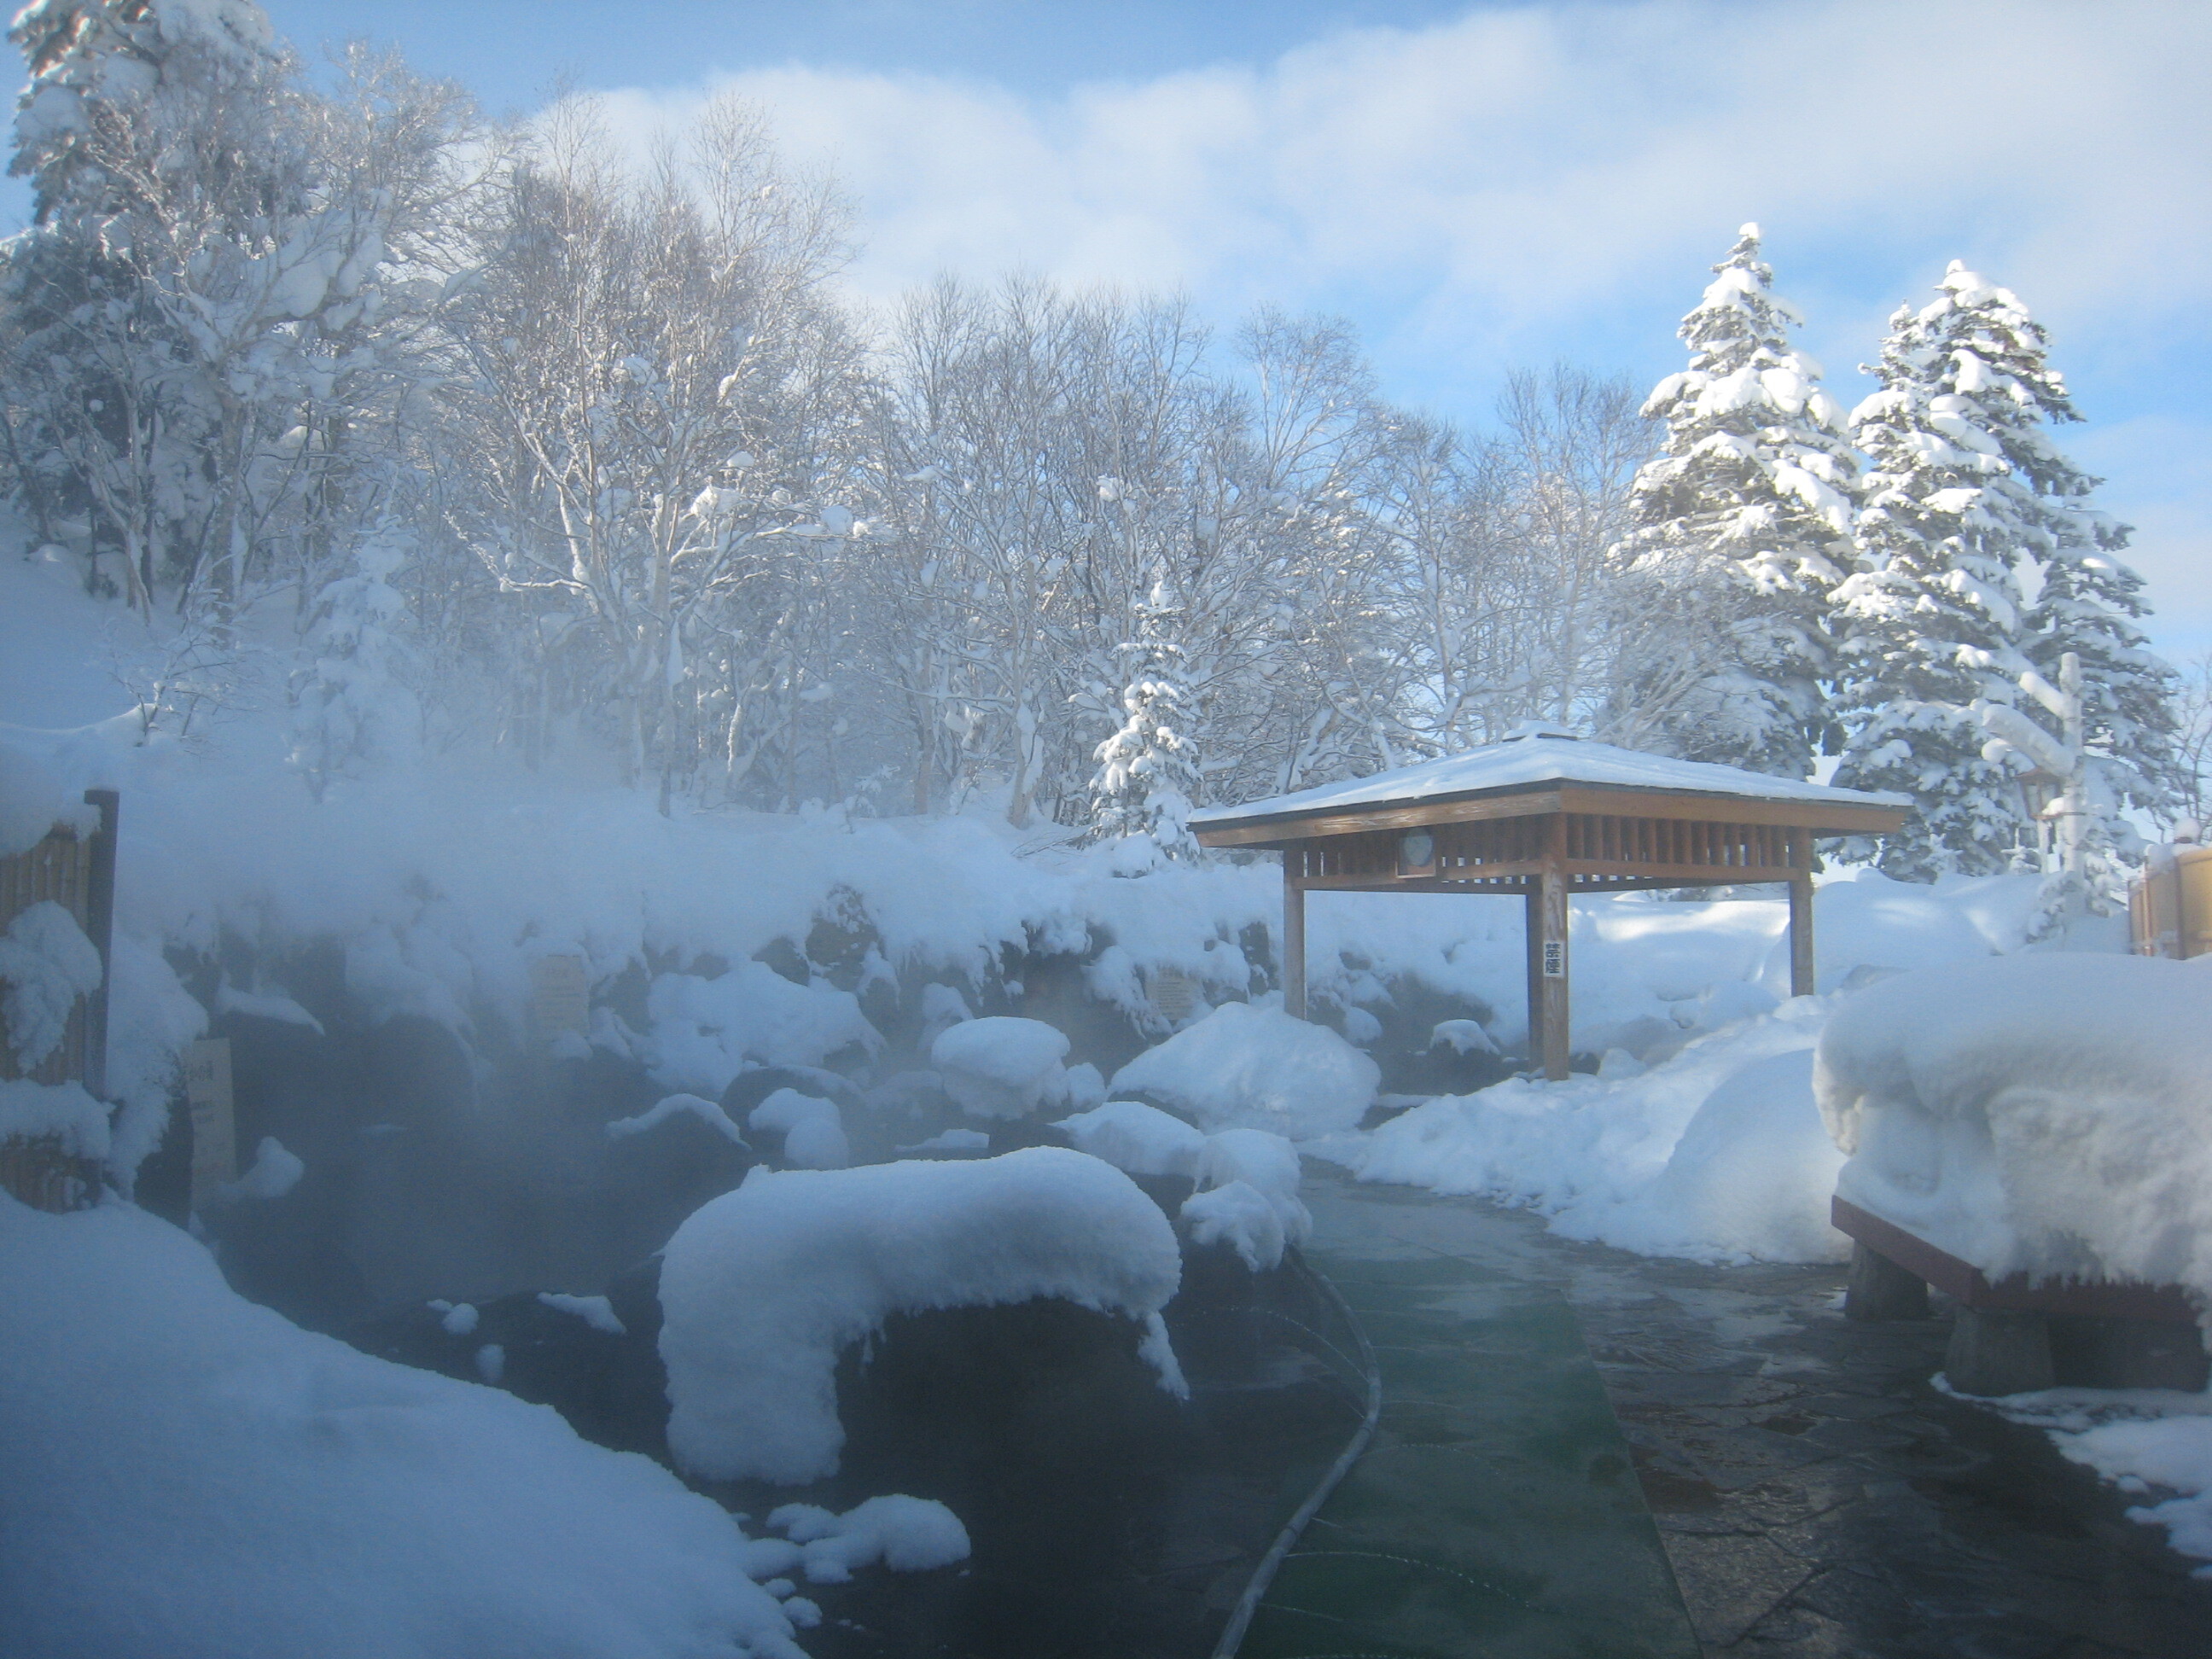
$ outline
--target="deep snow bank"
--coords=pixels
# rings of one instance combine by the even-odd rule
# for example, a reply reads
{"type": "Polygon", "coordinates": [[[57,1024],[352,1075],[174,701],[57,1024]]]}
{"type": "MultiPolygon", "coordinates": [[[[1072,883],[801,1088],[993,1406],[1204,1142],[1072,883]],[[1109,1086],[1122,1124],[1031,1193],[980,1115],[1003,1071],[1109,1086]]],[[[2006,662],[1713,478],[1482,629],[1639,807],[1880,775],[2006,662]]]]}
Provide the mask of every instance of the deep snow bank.
{"type": "Polygon", "coordinates": [[[834,1372],[840,1349],[872,1334],[891,1314],[1056,1297],[1145,1322],[1164,1386],[1178,1382],[1158,1314],[1177,1289],[1182,1268],[1174,1231],[1158,1208],[1127,1177],[1101,1160],[1066,1149],[1037,1147],[971,1162],[904,1162],[837,1171],[751,1172],[743,1187],[707,1204],[679,1227],[665,1250],[659,1291],[665,1315],[659,1347],[668,1370],[670,1448],[684,1468],[709,1478],[803,1482],[835,1474],[844,1435],[837,1417],[834,1372]]]}
{"type": "Polygon", "coordinates": [[[1828,1142],[1808,1085],[1810,1054],[1826,1011],[1823,1000],[1806,998],[1694,1040],[1661,1065],[1623,1077],[1577,1076],[1555,1084],[1516,1078],[1470,1096],[1442,1097],[1407,1111],[1363,1138],[1334,1149],[1359,1178],[1480,1196],[1545,1212],[1553,1231],[1640,1252],[1711,1261],[1835,1259],[1849,1247],[1826,1224],[1826,1204],[1840,1157],[1828,1142]]]}
{"type": "Polygon", "coordinates": [[[785,1612],[746,1575],[746,1538],[730,1517],[641,1456],[605,1450],[579,1440],[553,1412],[498,1392],[375,1359],[296,1327],[230,1292],[206,1250],[180,1231],[124,1204],[57,1217],[34,1212],[0,1195],[0,1627],[21,1659],[252,1659],[376,1653],[470,1659],[798,1654],[785,1612]]]}
{"type": "Polygon", "coordinates": [[[1813,1082],[1837,1145],[1850,1155],[1838,1180],[1840,1194],[1998,1278],[2011,1273],[2182,1283],[2212,1296],[2212,963],[2091,954],[2035,953],[1891,979],[1841,1003],[1821,1038],[1813,1082]]]}

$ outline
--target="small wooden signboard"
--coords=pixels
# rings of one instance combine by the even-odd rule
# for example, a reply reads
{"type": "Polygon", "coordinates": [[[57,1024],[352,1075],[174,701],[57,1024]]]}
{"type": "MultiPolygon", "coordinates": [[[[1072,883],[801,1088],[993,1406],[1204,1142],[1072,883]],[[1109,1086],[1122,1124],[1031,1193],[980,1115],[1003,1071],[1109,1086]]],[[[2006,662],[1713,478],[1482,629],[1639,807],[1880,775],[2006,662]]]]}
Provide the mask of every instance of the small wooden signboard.
{"type": "Polygon", "coordinates": [[[1176,969],[1163,968],[1151,972],[1146,978],[1146,995],[1158,1012],[1172,1025],[1180,1025],[1190,1018],[1196,1006],[1196,986],[1190,977],[1176,969]]]}
{"type": "Polygon", "coordinates": [[[236,1176],[234,1110],[230,1039],[219,1037],[196,1041],[188,1047],[183,1067],[192,1129],[191,1209],[200,1212],[236,1176]]]}
{"type": "Polygon", "coordinates": [[[542,957],[532,964],[532,1018],[539,1037],[547,1039],[564,1032],[587,1033],[589,1020],[589,981],[583,956],[572,954],[556,954],[542,957]]]}

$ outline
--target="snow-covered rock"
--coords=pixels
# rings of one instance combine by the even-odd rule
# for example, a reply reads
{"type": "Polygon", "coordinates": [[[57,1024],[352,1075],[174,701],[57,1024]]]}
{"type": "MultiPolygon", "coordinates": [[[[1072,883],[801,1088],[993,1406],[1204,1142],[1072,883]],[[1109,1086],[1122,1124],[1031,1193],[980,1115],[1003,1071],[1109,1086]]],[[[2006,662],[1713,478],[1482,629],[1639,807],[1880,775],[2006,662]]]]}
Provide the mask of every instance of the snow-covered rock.
{"type": "Polygon", "coordinates": [[[887,1495],[868,1499],[841,1515],[804,1503],[783,1505],[770,1512],[766,1524],[799,1547],[799,1561],[810,1583],[836,1583],[850,1581],[854,1569],[880,1563],[899,1571],[930,1570],[967,1559],[971,1547],[967,1532],[953,1512],[941,1503],[901,1495],[887,1495]]]}
{"type": "Polygon", "coordinates": [[[1822,1036],[1813,1081],[1821,1113],[1848,1159],[1837,1179],[1838,1194],[1998,1278],[2014,1273],[2184,1284],[2212,1296],[2212,965],[2087,953],[2037,952],[1894,977],[1844,1001],[1822,1036]]]}
{"type": "Polygon", "coordinates": [[[1264,1128],[1296,1141],[1353,1128],[1375,1099],[1381,1073],[1374,1060],[1327,1028],[1294,1018],[1279,1009],[1229,1002],[1122,1067],[1110,1081],[1113,1091],[1143,1091],[1190,1115],[1208,1132],[1231,1127],[1264,1128]]]}
{"type": "Polygon", "coordinates": [[[264,1136],[258,1145],[254,1163],[243,1175],[225,1188],[226,1196],[264,1200],[283,1197],[290,1192],[305,1174],[306,1164],[273,1136],[264,1136]]]}
{"type": "Polygon", "coordinates": [[[750,1061],[817,1067],[830,1055],[851,1048],[873,1054],[882,1041],[851,994],[824,983],[797,985],[760,962],[747,960],[717,978],[667,973],[653,980],[647,998],[656,1062],[652,1076],[665,1086],[718,1095],[750,1061]]]}
{"type": "Polygon", "coordinates": [[[931,1045],[930,1058],[955,1102],[968,1114],[989,1118],[1014,1118],[1027,1115],[1048,1097],[1065,1091],[1063,1060],[1070,1046],[1066,1036],[1044,1022],[1012,1017],[990,1017],[961,1022],[941,1031],[931,1045]]]}
{"type": "Polygon", "coordinates": [[[1128,1174],[1152,1176],[1196,1176],[1208,1143],[1206,1135],[1188,1122],[1152,1106],[1133,1101],[1112,1101],[1059,1121],[1054,1126],[1067,1133],[1077,1150],[1102,1159],[1128,1174]]]}
{"type": "Polygon", "coordinates": [[[1056,1297],[1141,1322],[1163,1353],[1166,1338],[1158,1316],[1181,1282],[1175,1232],[1156,1205],[1126,1176],[1103,1162],[1066,1149],[1035,1147],[987,1160],[899,1163],[837,1171],[753,1172],[741,1188],[707,1204],[683,1224],[665,1249],[659,1292],[665,1316],[659,1347],[668,1369],[669,1446],[684,1468],[708,1478],[805,1482],[836,1473],[844,1434],[836,1413],[834,1371],[838,1352],[896,1313],[1056,1297]]]}
{"type": "Polygon", "coordinates": [[[827,1099],[807,1096],[792,1088],[777,1089],[752,1109],[746,1122],[755,1131],[781,1133],[784,1161],[798,1169],[842,1170],[852,1163],[851,1153],[836,1104],[827,1099]]]}
{"type": "Polygon", "coordinates": [[[1280,1215],[1267,1196],[1244,1181],[1239,1180],[1193,1195],[1181,1207],[1181,1216],[1194,1243],[1202,1246],[1223,1244],[1233,1249],[1248,1267],[1256,1273],[1279,1266],[1287,1243],[1280,1215]]]}

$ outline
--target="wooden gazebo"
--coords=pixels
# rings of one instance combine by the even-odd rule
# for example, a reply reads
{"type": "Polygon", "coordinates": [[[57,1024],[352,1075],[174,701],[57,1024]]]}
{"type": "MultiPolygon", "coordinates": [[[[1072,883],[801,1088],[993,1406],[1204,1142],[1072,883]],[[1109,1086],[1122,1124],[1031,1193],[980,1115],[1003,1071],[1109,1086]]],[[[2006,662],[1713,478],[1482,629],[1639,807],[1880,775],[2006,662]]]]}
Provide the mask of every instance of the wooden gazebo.
{"type": "Polygon", "coordinates": [[[1285,878],[1284,991],[1286,1011],[1305,1015],[1304,896],[1309,890],[1522,895],[1526,902],[1530,1043],[1549,1079],[1565,1079],[1569,1067],[1568,901],[1572,894],[1765,883],[1788,884],[1793,995],[1814,990],[1811,901],[1814,836],[1895,831],[1911,807],[1905,797],[1827,787],[1717,765],[1648,755],[1537,727],[1498,744],[1409,768],[1192,816],[1190,827],[1206,847],[1280,849],[1285,878]]]}

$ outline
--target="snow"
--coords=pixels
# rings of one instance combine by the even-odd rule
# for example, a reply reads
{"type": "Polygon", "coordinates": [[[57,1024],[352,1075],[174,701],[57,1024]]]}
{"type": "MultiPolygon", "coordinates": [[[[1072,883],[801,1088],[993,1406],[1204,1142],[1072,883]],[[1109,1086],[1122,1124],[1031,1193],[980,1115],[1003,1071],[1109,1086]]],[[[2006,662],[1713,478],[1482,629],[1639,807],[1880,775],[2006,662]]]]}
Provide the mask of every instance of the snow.
{"type": "Polygon", "coordinates": [[[1326,1028],[1294,1018],[1277,1008],[1231,1002],[1127,1063],[1110,1080],[1113,1092],[1142,1091],[1191,1116],[1207,1132],[1237,1126],[1271,1130],[1295,1141],[1354,1127],[1375,1098],[1381,1073],[1374,1060],[1326,1028]]]}
{"type": "Polygon", "coordinates": [[[1909,805],[1905,796],[1844,790],[1717,765],[1642,753],[1595,741],[1565,737],[1530,735],[1437,760],[1243,805],[1194,811],[1189,821],[1194,829],[1251,819],[1388,804],[1413,804],[1485,791],[1528,788],[1557,782],[1585,783],[1832,805],[1909,805]]]}
{"type": "Polygon", "coordinates": [[[1063,1060],[1070,1046],[1066,1036],[1044,1022],[1011,1017],[989,1017],[949,1025],[932,1043],[929,1054],[954,1101],[970,1115],[989,1118],[1016,1118],[1032,1113],[1048,1094],[1065,1091],[1063,1060]]]}
{"type": "Polygon", "coordinates": [[[2125,1492],[2154,1498],[2125,1511],[2130,1520],[2166,1528],[2168,1544],[2178,1553],[2207,1564],[2195,1568],[2192,1577],[2212,1579],[2212,1395],[2154,1389],[2094,1389],[2066,1387],[1977,1401],[2014,1421],[2048,1431],[2062,1455],[2094,1469],[2125,1492]]]}
{"type": "Polygon", "coordinates": [[[1455,1054],[1462,1055],[1471,1053],[1497,1054],[1497,1047],[1480,1022],[1470,1019],[1450,1019],[1437,1023],[1432,1029],[1430,1042],[1430,1048],[1448,1047],[1455,1054]]]}
{"type": "Polygon", "coordinates": [[[739,1146],[748,1146],[743,1133],[716,1103],[688,1092],[679,1092],[664,1097],[645,1113],[635,1116],[611,1121],[604,1130],[609,1139],[623,1139],[646,1132],[678,1115],[691,1115],[739,1146]]]}
{"type": "Polygon", "coordinates": [[[754,1108],[747,1118],[748,1127],[757,1131],[782,1133],[784,1159],[795,1167],[817,1170],[842,1169],[851,1163],[851,1152],[835,1102],[805,1095],[788,1087],[775,1091],[754,1108]]]}
{"type": "Polygon", "coordinates": [[[2083,953],[2035,952],[1898,976],[1844,1001],[1822,1036],[1813,1081],[1823,1115],[1848,1160],[1838,1177],[1838,1194],[1998,1279],[2014,1273],[2183,1284],[2212,1297],[2212,971],[2200,963],[2083,953]]]}
{"type": "Polygon", "coordinates": [[[953,1128],[944,1131],[921,1142],[897,1148],[901,1153],[981,1151],[988,1150],[991,1137],[985,1132],[963,1128],[953,1128]]]}
{"type": "Polygon", "coordinates": [[[1360,1180],[1410,1184],[1448,1194],[1474,1194],[1544,1213],[1553,1231],[1637,1251],[1711,1261],[1839,1260],[1849,1246],[1826,1222],[1838,1155],[1827,1142],[1806,1079],[1827,1005],[1809,997],[1698,1037],[1649,1069],[1552,1083],[1514,1078],[1469,1096],[1441,1097],[1407,1111],[1339,1152],[1360,1180]]]}
{"type": "Polygon", "coordinates": [[[1129,1174],[1152,1176],[1180,1176],[1195,1178],[1208,1143],[1207,1136],[1190,1123],[1156,1108],[1134,1101],[1109,1101],[1102,1105],[1058,1121],[1054,1126],[1067,1133],[1076,1150],[1101,1159],[1129,1174]]]}
{"type": "Polygon", "coordinates": [[[110,1128],[107,1109],[75,1081],[50,1085],[27,1079],[0,1079],[0,1140],[58,1135],[66,1155],[93,1158],[105,1158],[109,1149],[110,1128]]]}
{"type": "Polygon", "coordinates": [[[546,1307],[580,1317],[592,1328],[608,1335],[620,1336],[626,1334],[625,1327],[614,1311],[610,1299],[603,1295],[586,1296],[541,1291],[536,1299],[546,1307]]]}
{"type": "Polygon", "coordinates": [[[1240,1183],[1260,1194],[1273,1210],[1286,1242],[1301,1243],[1311,1231],[1311,1217],[1297,1195],[1303,1177],[1299,1155],[1291,1142],[1277,1133],[1246,1127],[1231,1127],[1210,1136],[1199,1163],[1198,1178],[1200,1188],[1219,1188],[1240,1183]]]}
{"type": "Polygon", "coordinates": [[[216,991],[216,1012],[234,1013],[310,1028],[320,1035],[325,1029],[321,1022],[294,1000],[280,992],[243,992],[225,983],[216,991]]]}
{"type": "Polygon", "coordinates": [[[685,974],[664,974],[654,980],[647,1003],[653,1024],[654,1079],[665,1086],[718,1095],[749,1062],[818,1066],[830,1056],[848,1047],[872,1054],[882,1038],[861,1013],[854,995],[827,984],[797,985],[759,962],[746,961],[714,980],[685,974]]]}
{"type": "Polygon", "coordinates": [[[890,1314],[1055,1297],[1147,1322],[1172,1297],[1181,1279],[1174,1230],[1142,1190],[1109,1164],[1073,1151],[1040,1146],[985,1160],[902,1162],[837,1171],[751,1171],[742,1187],[706,1204],[679,1227],[664,1253],[660,1350],[668,1369],[669,1445],[681,1468],[706,1478],[805,1482],[836,1473],[842,1439],[832,1379],[838,1352],[874,1332],[890,1314]]]}
{"type": "Polygon", "coordinates": [[[9,1042],[20,1068],[27,1073],[40,1066],[63,1042],[70,1014],[81,999],[98,990],[104,973],[98,949],[85,936],[69,911],[55,901],[45,900],[28,906],[14,917],[0,940],[0,981],[5,987],[0,1003],[9,1042]]]}
{"type": "Polygon", "coordinates": [[[647,1459],[580,1442],[552,1411],[490,1389],[382,1361],[295,1327],[229,1291],[207,1251],[182,1232],[122,1203],[49,1217],[0,1197],[0,1617],[21,1659],[160,1653],[166,1659],[291,1659],[301,1654],[404,1653],[441,1659],[640,1655],[661,1659],[798,1655],[789,1617],[745,1575],[740,1527],[647,1459]]]}
{"type": "Polygon", "coordinates": [[[840,1515],[813,1505],[794,1503],[770,1512],[766,1523],[799,1547],[799,1562],[810,1583],[848,1583],[854,1570],[880,1562],[896,1571],[930,1570],[967,1559],[971,1549],[966,1528],[942,1503],[901,1495],[875,1497],[840,1515]]]}
{"type": "MultiPolygon", "coordinates": [[[[82,789],[71,789],[64,775],[44,764],[32,752],[0,739],[0,857],[13,856],[29,850],[59,824],[82,833],[95,829],[100,820],[97,810],[82,802],[82,789]]],[[[0,727],[0,738],[3,740],[9,728],[0,727]]],[[[9,652],[0,655],[15,655],[12,641],[9,652]]]]}
{"type": "Polygon", "coordinates": [[[253,1164],[240,1177],[224,1187],[225,1194],[234,1199],[273,1200],[284,1196],[291,1191],[305,1173],[306,1164],[273,1136],[263,1138],[258,1143],[253,1164]]]}
{"type": "Polygon", "coordinates": [[[1255,1273],[1279,1267],[1287,1242],[1280,1216],[1266,1194],[1241,1180],[1194,1195],[1182,1204],[1180,1213],[1194,1243],[1203,1247],[1226,1243],[1255,1273]]]}

